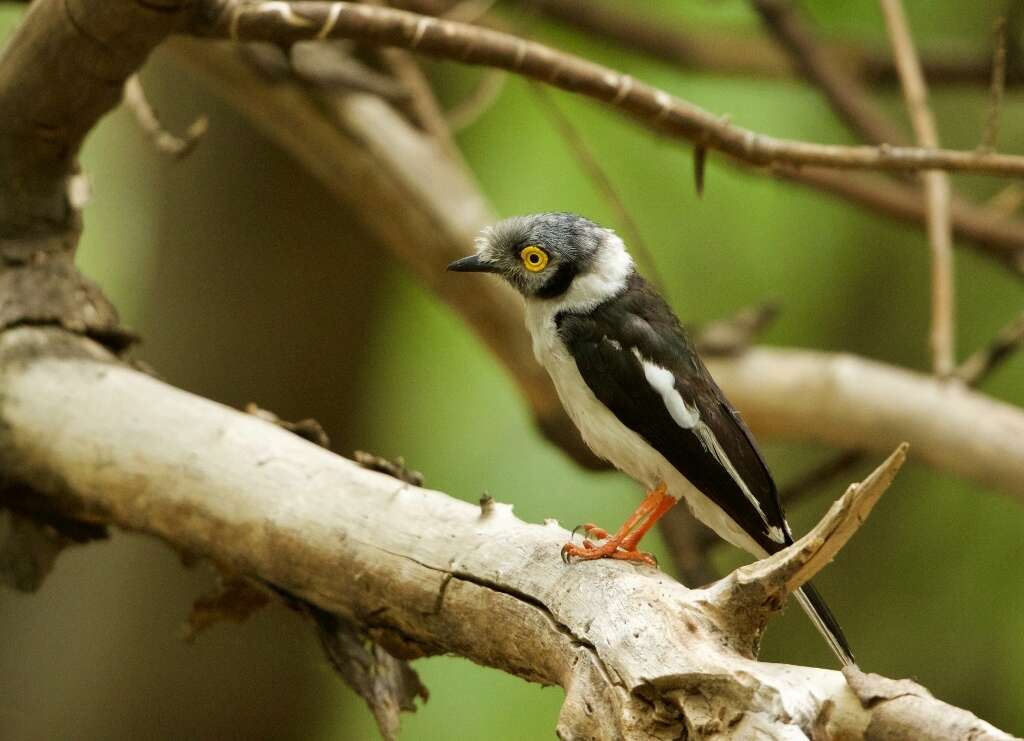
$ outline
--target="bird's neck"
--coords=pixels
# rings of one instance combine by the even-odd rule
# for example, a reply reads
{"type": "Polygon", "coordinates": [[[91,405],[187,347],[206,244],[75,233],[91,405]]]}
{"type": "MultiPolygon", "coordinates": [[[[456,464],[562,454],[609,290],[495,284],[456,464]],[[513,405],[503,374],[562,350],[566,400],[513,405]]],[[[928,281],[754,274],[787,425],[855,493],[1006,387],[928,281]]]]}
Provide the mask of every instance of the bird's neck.
{"type": "Polygon", "coordinates": [[[623,293],[627,288],[634,271],[632,259],[617,236],[610,234],[606,243],[586,272],[577,276],[570,287],[560,296],[546,299],[534,297],[527,298],[525,302],[525,313],[526,325],[531,335],[535,357],[546,367],[565,352],[558,335],[556,316],[567,313],[588,313],[623,293]]]}

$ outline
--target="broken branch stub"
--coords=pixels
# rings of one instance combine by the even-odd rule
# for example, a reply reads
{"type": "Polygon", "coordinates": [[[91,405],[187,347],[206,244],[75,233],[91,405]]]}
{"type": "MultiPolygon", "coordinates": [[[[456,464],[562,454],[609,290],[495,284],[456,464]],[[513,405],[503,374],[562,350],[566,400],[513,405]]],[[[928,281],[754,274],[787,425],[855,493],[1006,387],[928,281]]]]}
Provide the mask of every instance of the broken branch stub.
{"type": "Polygon", "coordinates": [[[786,597],[804,585],[830,562],[860,527],[904,463],[909,444],[903,443],[861,483],[851,484],[843,496],[837,500],[814,528],[790,546],[768,557],[739,568],[709,588],[709,601],[718,607],[723,615],[732,616],[730,622],[738,626],[741,620],[755,628],[755,641],[770,613],[780,608],[786,597]]]}

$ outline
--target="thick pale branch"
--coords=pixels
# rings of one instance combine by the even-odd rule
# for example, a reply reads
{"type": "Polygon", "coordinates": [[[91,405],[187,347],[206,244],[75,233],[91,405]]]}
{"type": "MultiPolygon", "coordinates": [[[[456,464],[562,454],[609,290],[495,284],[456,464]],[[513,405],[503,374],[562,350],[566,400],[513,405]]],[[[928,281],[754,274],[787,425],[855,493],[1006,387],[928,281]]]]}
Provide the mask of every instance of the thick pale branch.
{"type": "Polygon", "coordinates": [[[1024,497],[1024,410],[963,387],[963,383],[938,379],[850,355],[757,347],[734,359],[710,359],[712,372],[759,436],[789,439],[811,439],[838,446],[885,452],[908,440],[915,452],[915,460],[995,488],[1020,499],[1024,497]]]}
{"type": "MultiPolygon", "coordinates": [[[[264,421],[177,390],[122,365],[96,345],[57,330],[22,328],[0,334],[0,466],[5,482],[28,485],[64,513],[156,535],[182,549],[211,558],[229,570],[280,588],[356,625],[395,654],[407,658],[438,652],[456,653],[533,681],[563,685],[568,693],[559,726],[562,738],[651,739],[664,732],[696,738],[747,739],[756,727],[770,737],[788,738],[824,729],[832,737],[861,737],[871,727],[880,737],[903,717],[878,718],[874,704],[861,701],[838,672],[758,663],[745,653],[757,624],[722,616],[703,590],[691,591],[654,570],[613,561],[564,566],[557,552],[569,533],[553,524],[532,526],[516,519],[505,504],[482,509],[363,468],[264,421]]],[[[961,721],[963,712],[922,695],[936,725],[961,721]]],[[[974,732],[1009,738],[971,715],[974,732]]]]}
{"type": "Polygon", "coordinates": [[[612,69],[525,39],[480,27],[397,10],[344,2],[240,3],[225,0],[208,0],[214,20],[194,27],[197,32],[239,40],[288,43],[319,38],[347,38],[408,49],[469,64],[497,67],[606,103],[632,115],[659,132],[682,138],[753,164],[766,165],[783,162],[794,165],[817,165],[837,168],[914,171],[936,169],[1004,175],[1024,175],[1024,157],[980,151],[961,151],[888,146],[884,147],[829,145],[775,138],[744,129],[689,102],[612,69]]]}

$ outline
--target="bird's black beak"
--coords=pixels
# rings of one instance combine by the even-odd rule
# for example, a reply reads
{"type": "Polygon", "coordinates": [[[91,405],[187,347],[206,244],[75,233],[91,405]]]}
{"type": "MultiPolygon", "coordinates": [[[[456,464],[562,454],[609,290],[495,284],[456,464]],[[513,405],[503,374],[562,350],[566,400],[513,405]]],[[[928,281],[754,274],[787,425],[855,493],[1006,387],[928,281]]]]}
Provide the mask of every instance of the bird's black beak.
{"type": "Polygon", "coordinates": [[[475,254],[460,259],[450,263],[447,267],[447,271],[462,272],[486,272],[495,273],[500,272],[498,267],[490,263],[480,260],[479,256],[475,254]]]}

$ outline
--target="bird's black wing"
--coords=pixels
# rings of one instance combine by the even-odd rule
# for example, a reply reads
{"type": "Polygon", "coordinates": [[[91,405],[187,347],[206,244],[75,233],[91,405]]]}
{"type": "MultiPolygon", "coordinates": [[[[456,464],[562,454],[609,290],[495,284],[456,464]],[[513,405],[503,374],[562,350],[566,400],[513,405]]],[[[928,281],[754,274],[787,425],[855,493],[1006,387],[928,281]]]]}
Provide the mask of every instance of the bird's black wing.
{"type": "Polygon", "coordinates": [[[644,439],[769,553],[792,541],[779,501],[775,484],[751,434],[704,367],[670,307],[634,273],[625,292],[585,314],[564,313],[555,318],[560,336],[574,357],[582,377],[597,398],[613,412],[620,421],[644,439]]]}

